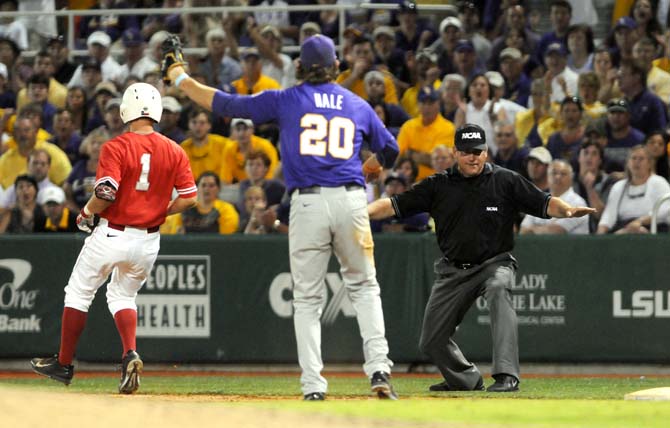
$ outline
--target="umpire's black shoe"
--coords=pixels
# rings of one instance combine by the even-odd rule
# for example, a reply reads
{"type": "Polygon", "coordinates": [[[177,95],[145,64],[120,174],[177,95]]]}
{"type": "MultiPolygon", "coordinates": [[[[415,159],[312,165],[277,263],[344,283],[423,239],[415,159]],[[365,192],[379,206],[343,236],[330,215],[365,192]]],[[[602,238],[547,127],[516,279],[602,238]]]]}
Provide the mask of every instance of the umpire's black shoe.
{"type": "Polygon", "coordinates": [[[496,382],[487,388],[487,392],[513,392],[519,390],[519,380],[515,377],[510,375],[504,374],[498,374],[493,376],[496,382]]]}
{"type": "Polygon", "coordinates": [[[305,394],[303,400],[306,401],[324,401],[325,399],[325,393],[319,392],[315,392],[311,393],[305,394]]]}
{"type": "Polygon", "coordinates": [[[377,394],[378,398],[383,399],[398,400],[398,396],[395,392],[391,384],[390,380],[390,376],[387,372],[378,371],[372,374],[371,381],[371,391],[377,394]]]}
{"type": "Polygon", "coordinates": [[[74,373],[74,369],[73,365],[61,365],[58,360],[58,355],[54,355],[53,357],[45,358],[33,358],[30,363],[34,372],[60,382],[66,385],[70,384],[73,378],[74,373]]]}
{"type": "Polygon", "coordinates": [[[138,353],[133,350],[129,350],[124,357],[122,361],[122,373],[120,383],[118,389],[121,394],[132,394],[137,391],[140,385],[140,375],[143,369],[143,363],[138,353]]]}
{"type": "Polygon", "coordinates": [[[449,386],[446,380],[438,384],[432,385],[429,388],[430,391],[438,392],[459,391],[483,391],[484,389],[483,379],[480,377],[477,383],[473,389],[460,388],[449,386]]]}

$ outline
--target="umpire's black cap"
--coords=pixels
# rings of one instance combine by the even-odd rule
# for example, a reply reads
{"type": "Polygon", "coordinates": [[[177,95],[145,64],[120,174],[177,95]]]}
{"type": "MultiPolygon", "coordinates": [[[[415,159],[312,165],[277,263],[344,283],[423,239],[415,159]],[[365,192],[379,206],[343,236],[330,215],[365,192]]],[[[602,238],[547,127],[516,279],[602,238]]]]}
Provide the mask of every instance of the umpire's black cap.
{"type": "Polygon", "coordinates": [[[457,129],[455,135],[455,145],[457,150],[466,152],[472,150],[487,150],[485,130],[476,124],[465,124],[457,129]]]}

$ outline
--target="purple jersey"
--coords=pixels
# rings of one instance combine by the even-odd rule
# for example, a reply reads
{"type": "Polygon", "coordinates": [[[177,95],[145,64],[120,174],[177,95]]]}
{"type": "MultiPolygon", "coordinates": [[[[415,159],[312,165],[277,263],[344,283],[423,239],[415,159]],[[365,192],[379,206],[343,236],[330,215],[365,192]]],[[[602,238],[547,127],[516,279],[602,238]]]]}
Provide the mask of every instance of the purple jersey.
{"type": "Polygon", "coordinates": [[[277,120],[280,130],[282,169],[289,192],[296,188],[315,186],[334,187],[355,183],[363,186],[365,182],[361,171],[362,163],[359,153],[364,139],[368,142],[371,150],[376,153],[383,151],[392,152],[397,156],[398,144],[366,101],[336,83],[313,84],[304,84],[278,91],[267,91],[251,96],[230,95],[217,90],[212,106],[215,113],[224,116],[250,118],[257,124],[277,120]]]}

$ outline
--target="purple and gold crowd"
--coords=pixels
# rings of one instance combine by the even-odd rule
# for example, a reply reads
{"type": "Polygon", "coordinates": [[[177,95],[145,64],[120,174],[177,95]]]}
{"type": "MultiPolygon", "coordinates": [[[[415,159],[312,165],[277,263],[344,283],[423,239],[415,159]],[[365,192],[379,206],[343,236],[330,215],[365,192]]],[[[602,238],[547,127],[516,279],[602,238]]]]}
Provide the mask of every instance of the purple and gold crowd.
{"type": "MultiPolygon", "coordinates": [[[[313,34],[327,34],[340,48],[340,72],[336,82],[367,100],[398,142],[401,151],[395,167],[367,186],[369,200],[401,193],[425,177],[453,167],[454,129],[469,122],[485,129],[490,162],[518,172],[541,188],[575,206],[591,206],[598,212],[589,218],[547,220],[528,216],[518,218],[519,234],[606,234],[649,233],[653,204],[670,191],[669,174],[670,33],[668,0],[611,0],[612,24],[603,34],[594,34],[592,1],[553,1],[491,0],[453,2],[436,12],[421,11],[425,4],[446,4],[442,1],[372,0],[368,3],[392,3],[396,8],[352,8],[346,12],[345,31],[340,35],[340,14],[337,10],[299,11],[262,11],[249,7],[247,12],[151,15],[116,15],[116,9],[234,6],[334,5],[338,0],[203,0],[89,1],[53,1],[55,7],[99,9],[100,15],[76,18],[74,47],[87,53],[74,59],[64,36],[63,22],[56,26],[57,34],[43,35],[19,18],[0,16],[0,233],[76,232],[75,217],[91,195],[100,149],[103,143],[125,131],[119,113],[121,93],[132,83],[145,82],[156,86],[163,96],[163,116],[155,129],[180,144],[187,153],[198,188],[198,207],[166,219],[162,233],[286,234],[290,209],[281,171],[280,144],[278,125],[231,117],[219,117],[195,105],[176,88],[164,85],[160,76],[161,44],[171,32],[183,40],[191,77],[224,91],[245,95],[296,85],[294,47],[313,34]],[[542,13],[549,14],[548,28],[541,28],[542,13]]],[[[426,213],[407,218],[371,222],[373,232],[418,232],[431,230],[432,222],[426,213]]],[[[31,1],[0,0],[0,11],[16,11],[31,1]]],[[[659,210],[659,231],[668,231],[669,202],[659,210]]],[[[340,0],[339,4],[360,4],[359,0],[340,0]]]]}

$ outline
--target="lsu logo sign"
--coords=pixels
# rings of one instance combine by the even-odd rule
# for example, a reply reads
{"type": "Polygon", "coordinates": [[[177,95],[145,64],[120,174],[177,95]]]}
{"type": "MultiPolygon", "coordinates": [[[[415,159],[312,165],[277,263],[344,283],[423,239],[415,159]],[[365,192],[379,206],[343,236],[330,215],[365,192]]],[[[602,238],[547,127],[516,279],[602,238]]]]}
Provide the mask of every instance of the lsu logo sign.
{"type": "MultiPolygon", "coordinates": [[[[340,276],[338,273],[327,273],[325,280],[327,287],[323,287],[322,310],[321,324],[326,325],[333,325],[341,312],[346,318],[354,318],[356,314],[351,302],[348,297],[346,289],[340,276]]],[[[276,276],[270,285],[269,294],[269,298],[270,304],[275,314],[283,318],[291,318],[293,314],[293,302],[291,293],[293,284],[290,272],[283,272],[276,276]]]]}
{"type": "Polygon", "coordinates": [[[137,337],[201,338],[209,338],[211,333],[210,286],[210,255],[159,255],[145,285],[140,291],[136,299],[138,311],[137,337]]]}
{"type": "Polygon", "coordinates": [[[670,291],[654,290],[636,290],[629,296],[624,297],[624,293],[620,289],[613,291],[613,318],[670,318],[670,291]]]}

